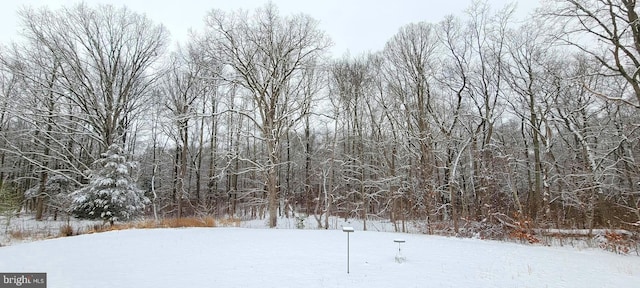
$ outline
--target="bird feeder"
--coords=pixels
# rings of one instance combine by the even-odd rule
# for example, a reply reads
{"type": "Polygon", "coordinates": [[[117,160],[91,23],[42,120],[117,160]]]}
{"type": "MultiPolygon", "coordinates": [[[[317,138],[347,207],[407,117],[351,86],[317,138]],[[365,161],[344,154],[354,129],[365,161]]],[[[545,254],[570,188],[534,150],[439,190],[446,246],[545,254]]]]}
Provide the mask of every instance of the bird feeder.
{"type": "Polygon", "coordinates": [[[398,251],[396,257],[395,255],[395,260],[397,263],[401,263],[407,260],[406,259],[402,254],[401,251],[401,244],[405,243],[406,241],[403,239],[394,239],[394,243],[398,243],[398,251]]]}
{"type": "Polygon", "coordinates": [[[347,233],[347,273],[349,274],[350,270],[349,272],[349,234],[355,231],[353,227],[343,227],[342,230],[347,233]]]}

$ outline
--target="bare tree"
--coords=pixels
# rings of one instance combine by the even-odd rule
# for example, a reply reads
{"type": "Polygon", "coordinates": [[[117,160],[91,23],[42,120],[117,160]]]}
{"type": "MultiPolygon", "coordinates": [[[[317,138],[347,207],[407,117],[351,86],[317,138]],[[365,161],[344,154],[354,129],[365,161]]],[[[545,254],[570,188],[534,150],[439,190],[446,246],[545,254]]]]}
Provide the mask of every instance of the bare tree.
{"type": "Polygon", "coordinates": [[[471,101],[475,110],[474,117],[475,130],[472,134],[476,135],[471,144],[474,161],[472,169],[473,176],[472,181],[473,193],[477,195],[474,199],[475,214],[478,220],[489,218],[491,208],[495,208],[490,204],[492,196],[489,192],[497,187],[492,182],[491,168],[493,159],[491,148],[495,125],[498,120],[503,116],[500,101],[503,97],[506,87],[505,81],[506,33],[509,25],[512,20],[514,6],[507,6],[498,11],[493,11],[488,1],[477,1],[465,12],[468,16],[467,29],[473,54],[470,63],[471,76],[469,80],[471,101]]]}
{"type": "Polygon", "coordinates": [[[190,139],[192,122],[196,117],[195,107],[197,106],[197,101],[201,101],[203,97],[204,86],[202,80],[204,67],[195,62],[190,59],[192,55],[185,54],[178,52],[172,54],[170,67],[164,77],[162,82],[163,92],[165,99],[165,107],[171,114],[169,116],[174,124],[169,131],[177,131],[177,133],[169,133],[176,143],[176,150],[175,169],[177,173],[175,181],[176,185],[175,189],[176,191],[175,200],[177,204],[177,218],[182,217],[182,213],[184,202],[189,200],[189,194],[187,190],[189,180],[188,177],[188,169],[190,166],[190,153],[189,149],[191,145],[190,139]]]}
{"type": "Polygon", "coordinates": [[[551,109],[548,104],[555,90],[546,87],[553,87],[548,67],[558,55],[553,48],[553,43],[543,37],[541,30],[532,25],[524,25],[512,33],[509,43],[510,66],[507,73],[508,83],[516,97],[509,97],[506,101],[515,106],[512,112],[520,118],[523,124],[522,130],[524,142],[525,160],[529,163],[529,151],[533,151],[533,177],[529,177],[530,188],[527,196],[528,214],[532,219],[538,219],[538,215],[548,219],[550,215],[549,206],[550,196],[545,187],[549,186],[547,173],[549,169],[545,164],[545,152],[549,146],[548,140],[549,130],[545,126],[551,109]]]}
{"type": "MultiPolygon", "coordinates": [[[[10,65],[7,61],[6,51],[0,50],[0,132],[0,166],[4,168],[6,159],[6,150],[9,144],[7,140],[12,137],[7,134],[12,131],[8,131],[13,118],[11,111],[13,112],[16,102],[11,100],[16,98],[19,89],[18,87],[19,77],[11,71],[10,65]]],[[[2,189],[5,184],[6,171],[2,168],[0,171],[0,189],[2,189]]]]}
{"type": "Polygon", "coordinates": [[[628,141],[637,138],[637,118],[627,113],[637,110],[621,102],[614,102],[595,95],[590,91],[593,87],[602,90],[607,89],[611,95],[621,95],[625,93],[624,78],[601,77],[591,72],[599,69],[599,64],[583,53],[578,53],[567,59],[559,62],[561,66],[557,67],[551,74],[562,79],[558,91],[552,99],[553,103],[552,115],[558,134],[568,148],[570,160],[564,155],[555,160],[562,166],[557,168],[559,181],[564,189],[560,193],[565,206],[580,212],[579,218],[585,227],[590,229],[606,224],[610,225],[620,221],[637,221],[637,193],[633,182],[627,177],[638,174],[629,164],[635,160],[628,141]],[[624,210],[618,211],[621,206],[624,210]]]}
{"type": "Polygon", "coordinates": [[[372,147],[369,142],[371,134],[368,125],[371,121],[372,111],[368,109],[370,103],[373,96],[371,92],[373,76],[368,56],[362,56],[355,59],[344,59],[336,61],[331,68],[332,93],[338,99],[333,100],[337,114],[343,111],[341,117],[338,121],[344,121],[341,133],[342,137],[343,169],[344,187],[346,194],[347,214],[356,211],[363,220],[363,229],[367,231],[367,215],[370,204],[370,199],[368,183],[371,170],[370,157],[366,156],[372,147]]]}
{"type": "Polygon", "coordinates": [[[58,137],[54,136],[54,125],[61,117],[58,105],[60,95],[56,93],[60,71],[60,64],[56,57],[51,55],[50,51],[36,47],[29,47],[33,49],[26,55],[21,55],[15,47],[16,54],[13,60],[19,62],[12,67],[16,75],[22,75],[24,92],[33,96],[23,99],[25,104],[20,111],[13,111],[18,115],[24,115],[25,122],[31,124],[36,133],[30,133],[30,129],[25,133],[27,137],[33,139],[33,145],[26,149],[21,149],[16,146],[9,150],[38,165],[40,171],[36,199],[36,220],[42,220],[45,204],[45,186],[47,182],[48,174],[55,159],[51,157],[53,142],[57,142],[58,137]],[[28,137],[32,134],[34,138],[28,137]]]}
{"type": "MultiPolygon", "coordinates": [[[[640,28],[636,0],[566,0],[564,1],[552,1],[541,9],[540,14],[545,21],[557,25],[549,25],[548,29],[561,43],[574,48],[583,55],[576,66],[583,68],[568,76],[570,80],[564,91],[573,91],[573,99],[561,97],[562,101],[555,112],[568,131],[573,135],[576,145],[580,146],[583,152],[580,156],[584,165],[586,178],[582,182],[588,183],[590,194],[583,202],[587,205],[586,221],[589,228],[596,226],[594,217],[601,212],[601,217],[611,221],[612,208],[601,206],[606,199],[612,199],[636,215],[640,215],[638,207],[637,193],[619,193],[625,190],[636,191],[637,180],[630,180],[630,175],[637,175],[637,169],[633,168],[636,162],[631,142],[637,139],[638,121],[635,117],[618,117],[629,114],[628,109],[638,111],[640,106],[640,28]],[[614,188],[606,184],[618,177],[626,180],[614,188]],[[610,190],[617,190],[616,195],[611,197],[610,190]],[[602,103],[592,97],[598,97],[606,101],[602,103]],[[582,87],[575,87],[573,82],[577,83],[582,87]],[[598,116],[594,111],[602,111],[598,116]],[[625,109],[619,105],[630,107],[625,109]],[[596,122],[591,119],[599,118],[596,122]]],[[[627,217],[616,216],[616,221],[627,217]]]]}
{"type": "Polygon", "coordinates": [[[66,177],[68,181],[77,185],[84,176],[89,164],[81,160],[74,150],[74,142],[85,137],[85,131],[74,129],[73,111],[63,97],[59,81],[61,74],[61,62],[49,48],[29,41],[18,44],[14,44],[2,60],[5,66],[17,82],[13,90],[14,105],[4,111],[21,125],[12,127],[12,135],[4,134],[0,135],[7,145],[0,148],[3,152],[12,154],[29,163],[35,167],[33,177],[38,177],[38,182],[27,185],[30,191],[38,191],[27,196],[27,200],[35,200],[36,219],[41,220],[46,207],[45,201],[52,196],[45,194],[45,187],[50,174],[66,177]],[[29,144],[24,145],[26,140],[29,144]]]}
{"type": "Polygon", "coordinates": [[[440,47],[435,30],[435,25],[424,22],[406,25],[388,41],[383,52],[387,64],[384,72],[391,95],[400,101],[404,113],[403,124],[401,131],[405,133],[409,148],[407,152],[411,153],[412,170],[408,175],[408,179],[413,179],[410,187],[414,194],[410,196],[415,206],[410,209],[430,219],[439,201],[434,191],[434,157],[432,117],[435,94],[433,87],[435,79],[435,66],[440,47]]]}
{"type": "Polygon", "coordinates": [[[442,44],[444,51],[440,60],[442,64],[438,76],[438,87],[441,93],[439,105],[434,105],[434,111],[431,115],[441,135],[442,141],[442,147],[446,147],[446,158],[444,168],[443,187],[447,189],[445,193],[449,195],[450,210],[454,225],[454,232],[459,233],[459,205],[463,211],[467,211],[463,189],[457,174],[463,153],[475,136],[472,129],[462,129],[461,125],[464,109],[467,103],[466,98],[470,98],[469,83],[471,77],[468,65],[471,58],[472,50],[471,37],[466,37],[460,20],[450,16],[440,23],[438,27],[439,40],[442,44]]]}
{"type": "Polygon", "coordinates": [[[542,8],[542,15],[554,22],[562,25],[556,25],[557,30],[552,32],[562,41],[584,52],[597,61],[603,68],[602,74],[621,77],[629,84],[633,97],[623,96],[618,97],[609,94],[604,91],[591,91],[610,100],[621,101],[640,110],[640,21],[635,0],[557,0],[542,8]]]}
{"type": "Polygon", "coordinates": [[[314,65],[316,61],[329,46],[330,42],[323,32],[318,29],[318,22],[306,15],[298,15],[290,17],[281,17],[273,4],[268,4],[251,15],[241,11],[229,14],[216,10],[210,12],[206,19],[206,25],[213,39],[212,48],[223,56],[222,61],[231,69],[229,80],[241,86],[249,92],[259,116],[251,121],[258,127],[267,150],[266,161],[262,163],[264,180],[269,202],[269,227],[275,227],[277,222],[279,185],[277,172],[281,164],[280,145],[290,126],[302,119],[300,101],[292,100],[290,91],[301,85],[299,75],[305,66],[314,65]]]}
{"type": "Polygon", "coordinates": [[[65,92],[61,94],[79,108],[82,114],[79,120],[91,127],[96,141],[100,143],[100,152],[114,143],[126,143],[129,130],[136,112],[144,102],[149,87],[154,81],[156,77],[151,69],[155,61],[160,57],[166,44],[168,34],[163,26],[153,24],[148,18],[124,8],[117,8],[108,5],[91,8],[83,3],[69,8],[63,8],[59,11],[26,9],[19,12],[26,37],[52,51],[60,62],[60,70],[59,83],[65,92]]]}

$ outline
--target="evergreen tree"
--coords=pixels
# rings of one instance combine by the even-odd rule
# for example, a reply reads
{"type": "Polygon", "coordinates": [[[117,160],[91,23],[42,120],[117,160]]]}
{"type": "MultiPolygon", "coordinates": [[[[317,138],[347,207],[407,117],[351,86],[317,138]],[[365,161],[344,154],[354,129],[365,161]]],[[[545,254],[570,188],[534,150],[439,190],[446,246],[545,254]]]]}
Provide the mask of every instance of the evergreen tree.
{"type": "Polygon", "coordinates": [[[72,197],[73,201],[70,208],[72,214],[77,217],[88,219],[101,219],[112,224],[116,221],[127,221],[144,209],[145,205],[150,203],[149,199],[144,195],[142,190],[138,189],[135,181],[130,175],[131,170],[135,168],[135,163],[127,161],[123,150],[118,145],[114,144],[108,148],[107,153],[102,154],[103,158],[99,159],[96,164],[100,169],[91,173],[90,180],[88,185],[72,193],[72,197]]]}

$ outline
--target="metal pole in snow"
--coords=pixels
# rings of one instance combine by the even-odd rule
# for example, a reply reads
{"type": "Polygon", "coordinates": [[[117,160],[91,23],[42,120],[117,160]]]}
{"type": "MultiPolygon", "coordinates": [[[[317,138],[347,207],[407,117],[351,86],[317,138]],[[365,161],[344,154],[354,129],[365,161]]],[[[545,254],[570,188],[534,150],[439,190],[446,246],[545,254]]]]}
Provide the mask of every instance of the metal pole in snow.
{"type": "Polygon", "coordinates": [[[349,264],[350,260],[349,258],[350,252],[349,233],[354,232],[354,228],[352,227],[343,227],[343,232],[346,232],[347,234],[347,271],[348,275],[350,273],[349,269],[350,263],[349,264]]]}
{"type": "Polygon", "coordinates": [[[349,242],[349,233],[347,233],[347,271],[348,275],[350,273],[349,269],[350,265],[350,261],[349,257],[350,253],[349,248],[350,247],[349,242]]]}

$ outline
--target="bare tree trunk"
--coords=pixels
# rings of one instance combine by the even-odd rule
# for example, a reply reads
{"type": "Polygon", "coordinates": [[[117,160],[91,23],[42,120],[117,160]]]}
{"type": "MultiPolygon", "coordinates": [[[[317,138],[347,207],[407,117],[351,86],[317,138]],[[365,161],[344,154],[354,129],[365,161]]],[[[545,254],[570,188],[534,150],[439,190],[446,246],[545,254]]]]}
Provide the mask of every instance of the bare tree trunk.
{"type": "MultiPolygon", "coordinates": [[[[201,117],[199,133],[198,146],[196,157],[197,157],[196,162],[194,169],[196,181],[195,188],[196,200],[198,204],[202,204],[201,185],[201,179],[202,167],[204,148],[204,131],[205,121],[204,117],[201,117]]],[[[202,115],[206,114],[206,110],[203,103],[202,111],[202,115]]]]}
{"type": "MultiPolygon", "coordinates": [[[[273,228],[277,226],[278,211],[279,205],[278,201],[279,197],[278,172],[278,163],[280,163],[279,156],[279,148],[274,138],[266,139],[267,151],[269,159],[267,170],[266,184],[268,203],[269,223],[269,227],[273,228]]],[[[271,135],[272,125],[268,124],[266,126],[268,131],[263,131],[263,135],[271,135]]]]}

